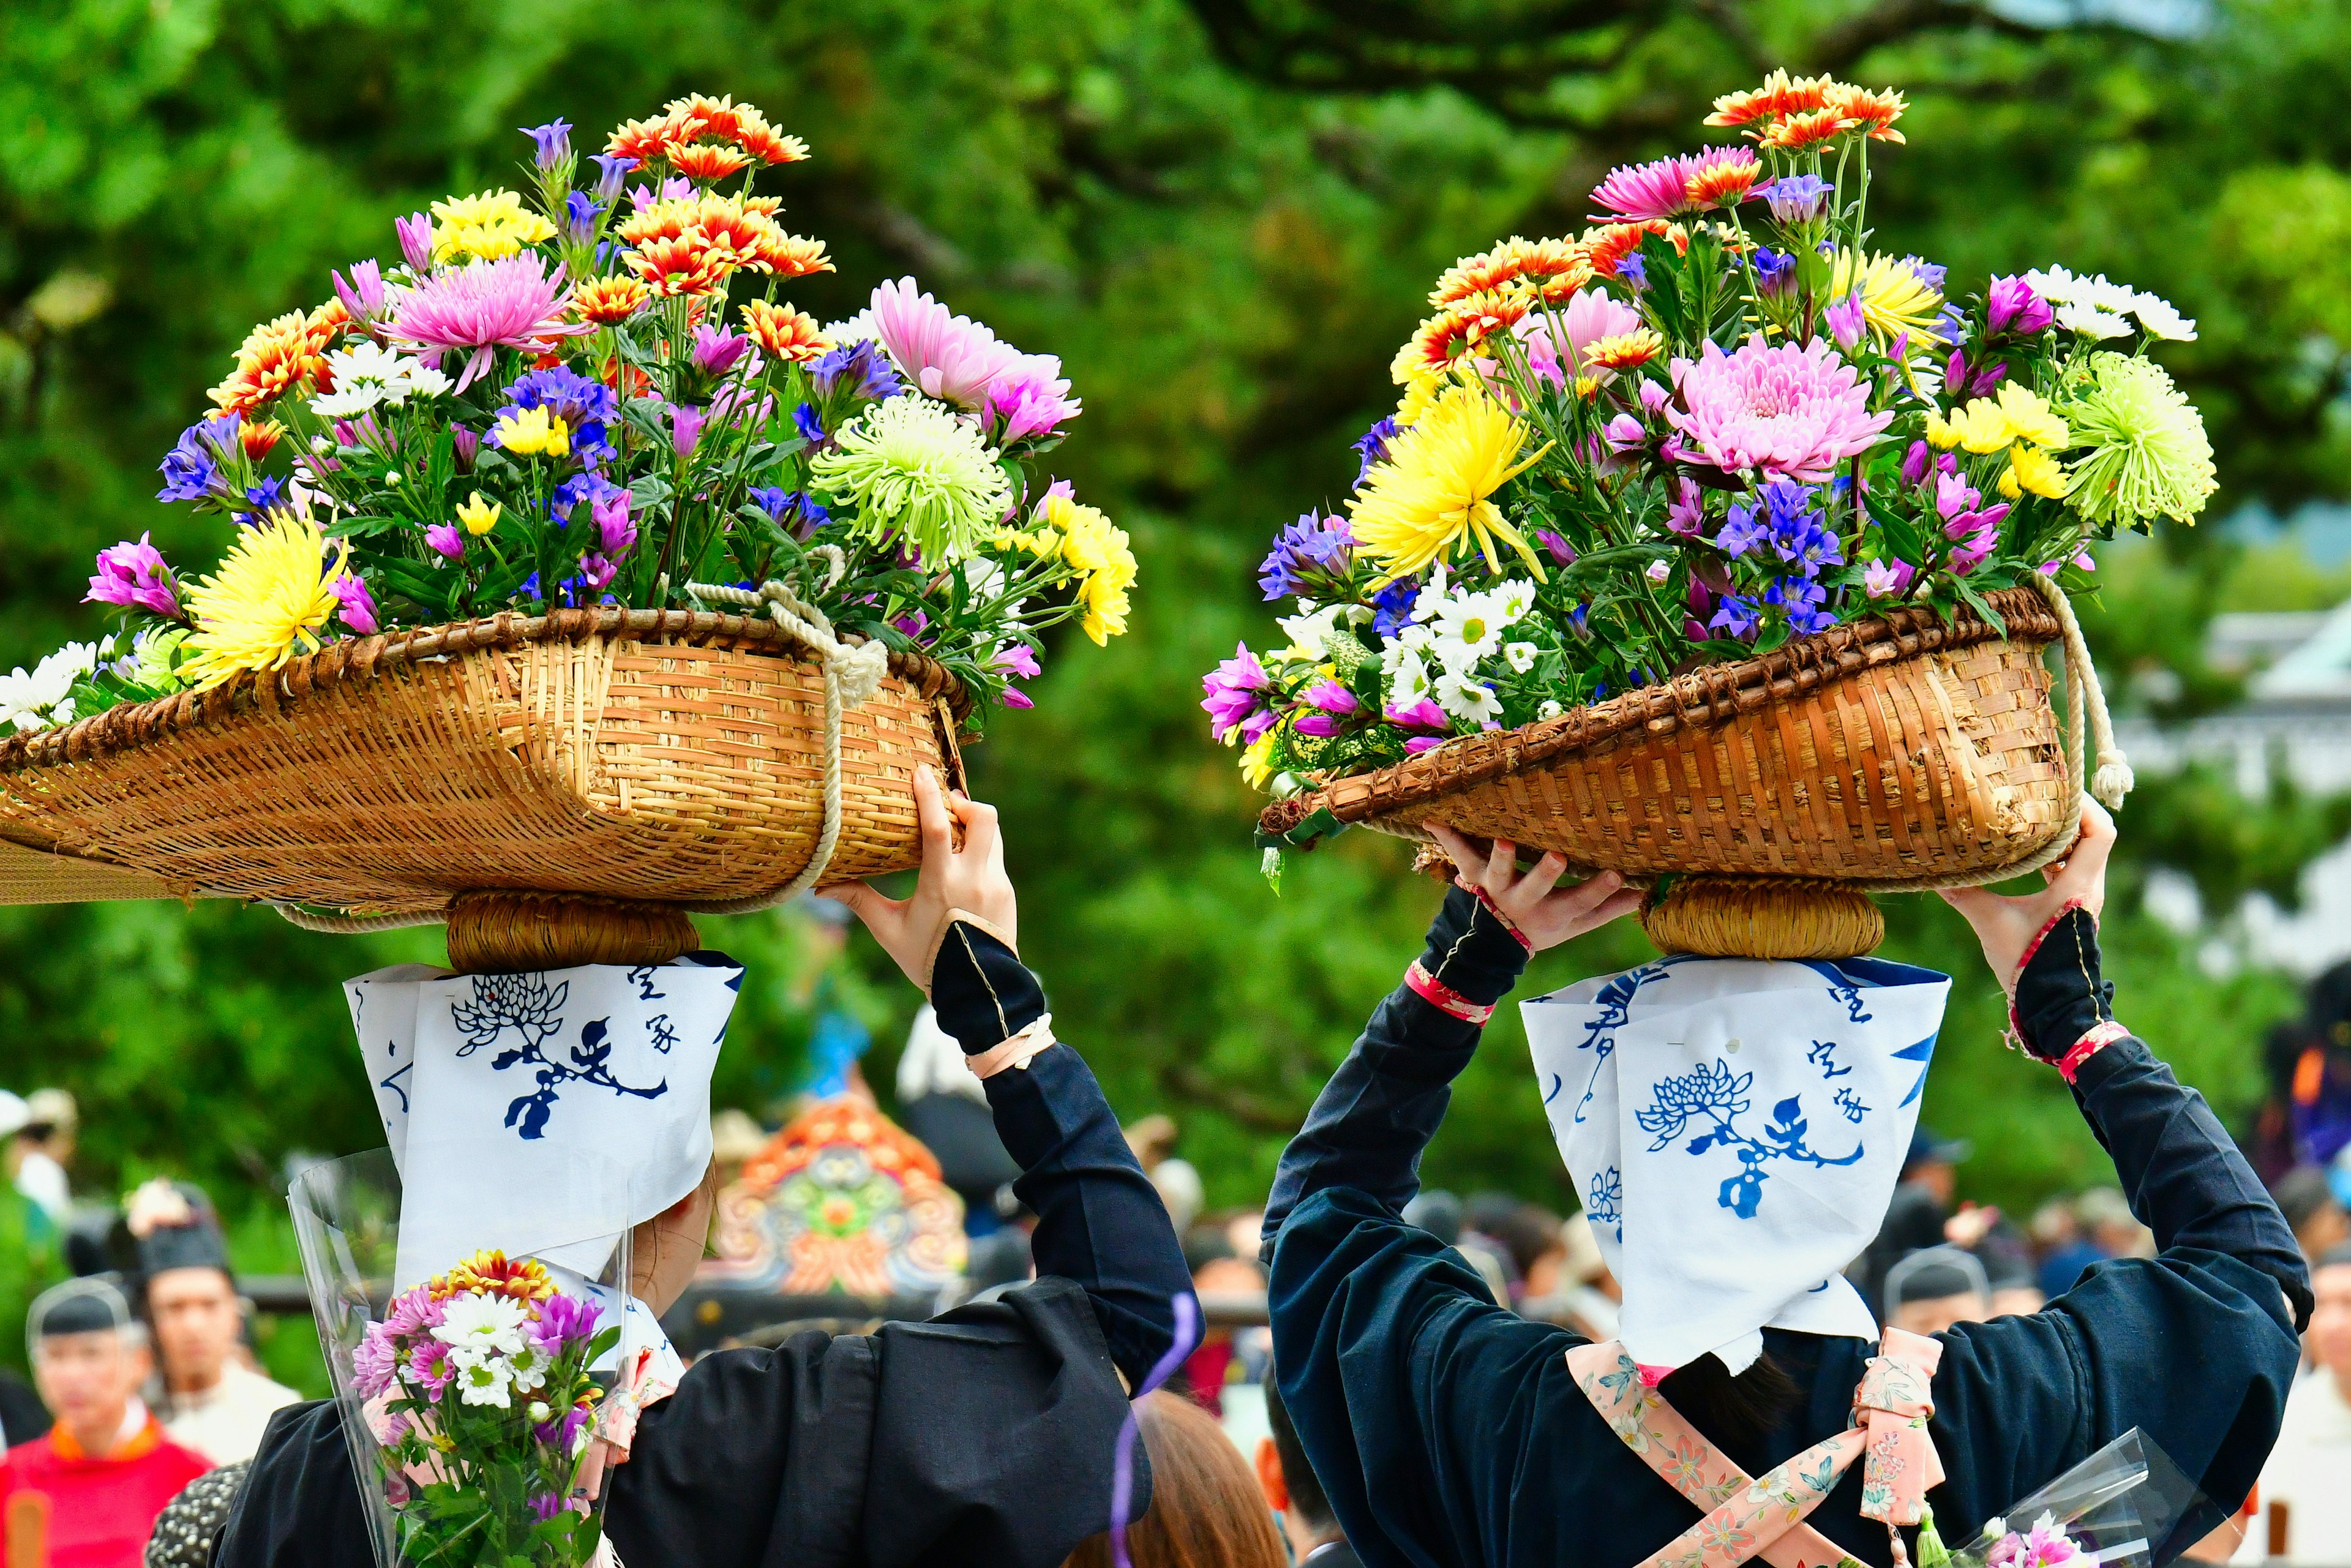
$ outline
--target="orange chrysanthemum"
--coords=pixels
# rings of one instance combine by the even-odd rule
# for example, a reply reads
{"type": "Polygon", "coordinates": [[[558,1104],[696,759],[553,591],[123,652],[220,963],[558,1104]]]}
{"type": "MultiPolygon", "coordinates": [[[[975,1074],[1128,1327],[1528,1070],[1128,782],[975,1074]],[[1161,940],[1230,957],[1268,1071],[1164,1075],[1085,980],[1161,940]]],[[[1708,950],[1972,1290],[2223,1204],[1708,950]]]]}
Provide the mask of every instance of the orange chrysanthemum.
{"type": "Polygon", "coordinates": [[[286,427],[277,420],[247,421],[240,422],[237,433],[242,448],[248,460],[259,462],[274,448],[286,433],[286,427]]]}
{"type": "Polygon", "coordinates": [[[1744,199],[1762,173],[1762,168],[1745,149],[1739,149],[1744,161],[1711,159],[1701,162],[1687,181],[1688,197],[1704,207],[1736,205],[1744,199]]]}
{"type": "Polygon", "coordinates": [[[738,264],[731,252],[711,246],[698,230],[684,235],[651,237],[623,256],[628,267],[647,285],[653,294],[665,298],[707,293],[722,286],[738,264]]]}
{"type": "Polygon", "coordinates": [[[502,1295],[525,1303],[544,1301],[556,1294],[556,1287],[545,1266],[534,1259],[508,1260],[501,1250],[477,1251],[430,1282],[431,1298],[441,1301],[458,1294],[502,1295]]]}
{"type": "Polygon", "coordinates": [[[1593,273],[1600,277],[1614,277],[1624,256],[1636,251],[1648,235],[1662,235],[1670,237],[1678,251],[1687,252],[1688,235],[1687,230],[1667,219],[1650,219],[1636,223],[1611,225],[1587,231],[1581,241],[1593,273]]]}
{"type": "Polygon", "coordinates": [[[778,242],[764,248],[759,255],[760,270],[772,270],[777,276],[786,277],[807,276],[818,272],[834,270],[834,264],[826,254],[823,241],[786,235],[778,242]]]}
{"type": "Polygon", "coordinates": [[[1461,259],[1445,272],[1429,296],[1430,307],[1440,309],[1478,294],[1497,291],[1521,278],[1541,279],[1571,274],[1583,265],[1580,250],[1573,241],[1560,239],[1528,240],[1515,235],[1481,254],[1461,259]]]}
{"type": "Polygon", "coordinates": [[[638,277],[616,277],[592,278],[575,291],[571,299],[571,310],[576,319],[602,326],[612,326],[626,320],[650,298],[651,290],[638,277]]]}
{"type": "Polygon", "coordinates": [[[335,338],[350,327],[352,319],[340,298],[330,298],[311,311],[307,320],[307,328],[318,350],[323,352],[331,346],[335,338]]]}
{"type": "Polygon", "coordinates": [[[1597,340],[1584,349],[1581,357],[1587,365],[1612,371],[1621,371],[1636,367],[1655,358],[1664,348],[1663,339],[1654,330],[1644,328],[1629,332],[1597,340]]]}
{"type": "Polygon", "coordinates": [[[642,163],[666,161],[676,147],[694,139],[700,126],[674,110],[664,115],[623,122],[608,136],[606,153],[637,159],[642,163]]]}
{"type": "Polygon", "coordinates": [[[1774,69],[1758,88],[1718,97],[1705,124],[1715,127],[1736,127],[1821,109],[1834,84],[1826,75],[1792,79],[1784,69],[1774,69]]]}
{"type": "Polygon", "coordinates": [[[1760,140],[1762,146],[1787,151],[1795,151],[1831,141],[1848,129],[1848,121],[1836,109],[1825,108],[1782,118],[1763,132],[1760,140]]]}
{"type": "Polygon", "coordinates": [[[781,134],[767,120],[761,111],[748,105],[741,105],[735,110],[736,123],[731,139],[735,146],[770,165],[806,160],[810,155],[806,143],[799,137],[781,134]]]}
{"type": "Polygon", "coordinates": [[[235,370],[207,395],[222,411],[246,413],[288,392],[322,382],[326,376],[323,338],[312,331],[311,319],[298,310],[254,327],[238,350],[235,370]]]}
{"type": "Polygon", "coordinates": [[[778,215],[782,208],[782,197],[771,195],[757,196],[739,196],[735,199],[742,211],[773,219],[778,215]]]}
{"type": "Polygon", "coordinates": [[[1844,83],[1831,84],[1824,107],[1837,111],[1848,128],[1864,128],[1869,139],[1903,144],[1907,139],[1893,126],[1907,106],[1903,94],[1894,89],[1872,90],[1844,83]]]}
{"type": "Polygon", "coordinates": [[[750,166],[755,161],[747,154],[729,145],[698,143],[672,149],[670,159],[671,169],[683,178],[701,182],[711,182],[725,179],[750,166]]]}
{"type": "Polygon", "coordinates": [[[755,341],[770,359],[807,363],[830,350],[831,345],[814,319],[800,311],[788,302],[779,307],[755,298],[743,305],[741,314],[755,341]]]}

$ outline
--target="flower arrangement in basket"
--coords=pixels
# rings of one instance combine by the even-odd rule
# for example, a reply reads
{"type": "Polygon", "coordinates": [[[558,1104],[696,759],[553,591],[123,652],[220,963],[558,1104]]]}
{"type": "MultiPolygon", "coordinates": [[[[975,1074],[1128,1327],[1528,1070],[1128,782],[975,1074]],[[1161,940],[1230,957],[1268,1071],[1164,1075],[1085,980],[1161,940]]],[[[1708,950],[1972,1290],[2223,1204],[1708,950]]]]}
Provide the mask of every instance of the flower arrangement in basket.
{"type": "Polygon", "coordinates": [[[1817,647],[1862,648],[1864,622],[1911,642],[2048,615],[2034,587],[2081,589],[2093,581],[2092,542],[2199,513],[2216,485],[2199,415],[2147,351],[2155,340],[2193,339],[2195,325],[2157,297],[2056,267],[1999,278],[1962,298],[1938,265],[1871,248],[1870,154],[1902,140],[1902,95],[1776,73],[1759,89],[1721,97],[1708,122],[1744,140],[1613,171],[1593,193],[1595,225],[1577,239],[1509,240],[1447,270],[1429,298],[1433,311],[1393,361],[1402,402],[1358,442],[1362,471],[1342,514],[1310,513],[1280,532],[1259,571],[1266,601],[1295,600],[1278,652],[1240,649],[1206,677],[1204,708],[1253,784],[1311,802],[1266,813],[1269,851],[1432,797],[1411,782],[1508,771],[1498,731],[1543,737],[1646,700],[1646,718],[1694,707],[1711,671],[1805,683],[1817,647]],[[1351,792],[1326,787],[1368,774],[1376,780],[1351,792]]]}
{"type": "Polygon", "coordinates": [[[543,1263],[484,1251],[392,1300],[382,1320],[370,1324],[353,1354],[351,1388],[373,1435],[377,1492],[395,1521],[396,1561],[581,1565],[594,1559],[601,1541],[600,1468],[590,1451],[601,1392],[589,1370],[615,1349],[622,1330],[600,1326],[601,1303],[559,1292],[543,1263]]]}
{"type": "Polygon", "coordinates": [[[810,155],[753,107],[695,95],[611,131],[583,189],[567,122],[530,129],[537,153],[519,183],[442,201],[398,223],[399,264],[366,260],[333,274],[330,298],[254,327],[212,402],[162,459],[161,497],[223,518],[224,557],[211,575],[184,579],[143,536],[100,551],[88,599],[123,612],[124,636],[72,646],[0,684],[0,716],[27,730],[277,667],[335,639],[491,615],[601,605],[646,610],[737,603],[697,590],[790,580],[834,629],[937,661],[987,707],[1029,705],[1014,680],[1037,674],[1040,632],[1072,616],[1097,644],[1123,630],[1135,567],[1123,533],[1040,469],[1081,407],[1053,355],[1025,354],[903,279],[876,287],[867,311],[828,328],[777,296],[788,279],[833,269],[823,245],[784,228],[779,196],[754,193],[760,174],[810,155]]]}

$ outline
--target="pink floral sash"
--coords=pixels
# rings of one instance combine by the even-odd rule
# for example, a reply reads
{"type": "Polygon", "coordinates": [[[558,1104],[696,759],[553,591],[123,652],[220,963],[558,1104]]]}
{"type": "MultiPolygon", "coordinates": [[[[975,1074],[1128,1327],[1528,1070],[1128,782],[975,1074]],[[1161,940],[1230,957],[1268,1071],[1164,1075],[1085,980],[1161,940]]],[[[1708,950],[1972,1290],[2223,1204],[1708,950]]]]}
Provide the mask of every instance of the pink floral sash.
{"type": "Polygon", "coordinates": [[[1930,1388],[1942,1347],[1934,1340],[1889,1327],[1856,1392],[1851,1427],[1753,1479],[1727,1459],[1643,1380],[1639,1367],[1617,1343],[1581,1345],[1566,1354],[1570,1373],[1593,1406],[1628,1447],[1706,1516],[1639,1568],[1731,1568],[1759,1557],[1777,1568],[1859,1568],[1857,1562],[1803,1521],[1857,1458],[1864,1461],[1863,1516],[1895,1525],[1919,1523],[1927,1491],[1944,1478],[1927,1425],[1933,1412],[1930,1388]]]}

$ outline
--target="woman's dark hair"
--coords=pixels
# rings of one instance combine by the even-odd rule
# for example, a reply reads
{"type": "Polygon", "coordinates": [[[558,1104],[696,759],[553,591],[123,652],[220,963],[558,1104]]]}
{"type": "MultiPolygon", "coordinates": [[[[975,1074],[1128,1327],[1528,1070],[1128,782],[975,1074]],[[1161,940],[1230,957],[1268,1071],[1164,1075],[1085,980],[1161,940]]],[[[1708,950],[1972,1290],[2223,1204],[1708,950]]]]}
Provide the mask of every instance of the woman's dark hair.
{"type": "MultiPolygon", "coordinates": [[[[1161,1390],[1137,1403],[1138,1420],[1151,1468],[1152,1499],[1148,1511],[1128,1527],[1127,1546],[1134,1568],[1286,1568],[1287,1556],[1254,1473],[1214,1417],[1192,1403],[1161,1390]]],[[[1082,1541],[1065,1562],[1064,1568],[1109,1568],[1113,1562],[1107,1532],[1082,1541]]]]}
{"type": "Polygon", "coordinates": [[[1274,1371],[1270,1365],[1262,1381],[1270,1434],[1281,1466],[1283,1481],[1289,1494],[1291,1511],[1309,1531],[1320,1533],[1336,1526],[1335,1517],[1318,1477],[1314,1474],[1280,1393],[1274,1371]]]}
{"type": "Polygon", "coordinates": [[[1792,1377],[1767,1352],[1735,1377],[1716,1354],[1709,1353],[1669,1374],[1656,1387],[1664,1400],[1706,1436],[1721,1444],[1751,1444],[1765,1438],[1795,1407],[1802,1393],[1792,1377]]]}

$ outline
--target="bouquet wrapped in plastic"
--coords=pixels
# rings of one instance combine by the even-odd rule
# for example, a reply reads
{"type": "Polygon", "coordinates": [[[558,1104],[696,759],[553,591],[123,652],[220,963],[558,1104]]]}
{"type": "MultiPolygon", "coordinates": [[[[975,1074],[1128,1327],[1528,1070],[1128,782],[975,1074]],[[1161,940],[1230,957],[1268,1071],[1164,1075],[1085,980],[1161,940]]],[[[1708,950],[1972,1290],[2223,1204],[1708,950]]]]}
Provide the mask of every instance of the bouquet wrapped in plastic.
{"type": "Polygon", "coordinates": [[[2136,1427],[1986,1523],[1980,1534],[1963,1550],[1944,1553],[1920,1541],[1919,1568],[1952,1563],[1966,1568],[2148,1568],[2172,1560],[2220,1521],[2207,1498],[2151,1440],[2136,1427]]]}
{"type": "MultiPolygon", "coordinates": [[[[289,1195],[322,1340],[381,1568],[464,1564],[573,1568],[599,1557],[607,1462],[631,1435],[647,1364],[641,1317],[630,1308],[626,1173],[588,1155],[569,1156],[571,1223],[528,1256],[485,1247],[411,1282],[413,1258],[451,1234],[452,1216],[402,1225],[399,1180],[390,1151],[380,1150],[306,1169],[289,1195]]],[[[406,1159],[454,1157],[455,1152],[409,1148],[406,1159]]],[[[477,1227],[486,1236],[499,1228],[495,1218],[477,1227]]]]}

